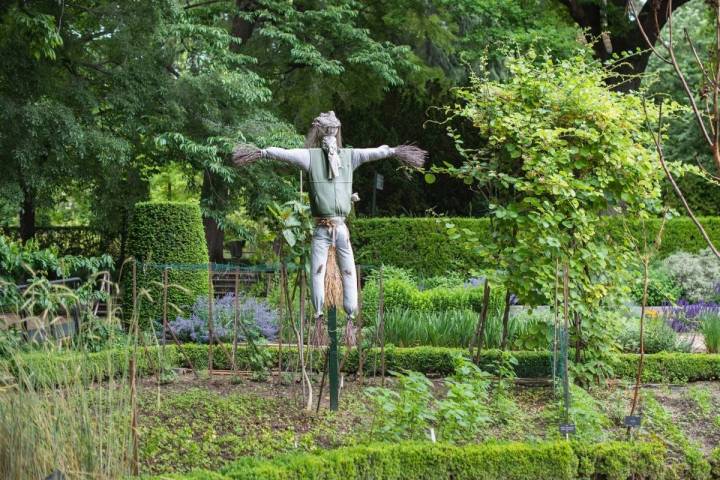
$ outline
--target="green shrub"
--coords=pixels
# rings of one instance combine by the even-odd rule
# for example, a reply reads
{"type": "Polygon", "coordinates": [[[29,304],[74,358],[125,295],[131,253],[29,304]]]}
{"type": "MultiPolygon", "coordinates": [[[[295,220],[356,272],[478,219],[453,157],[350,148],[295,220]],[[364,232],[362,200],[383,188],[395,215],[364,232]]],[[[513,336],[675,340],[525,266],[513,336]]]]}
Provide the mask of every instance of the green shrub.
{"type": "Polygon", "coordinates": [[[649,443],[612,441],[594,444],[572,441],[572,447],[579,460],[578,474],[576,478],[585,479],[591,479],[600,478],[608,480],[625,480],[635,478],[655,479],[664,477],[666,450],[661,443],[649,443]]]}
{"type": "Polygon", "coordinates": [[[684,252],[676,252],[665,259],[663,264],[668,273],[682,288],[682,297],[691,302],[711,301],[719,296],[716,289],[720,280],[720,260],[707,248],[696,254],[684,252]]]}
{"type": "Polygon", "coordinates": [[[537,480],[588,479],[625,480],[633,478],[656,479],[665,478],[666,449],[659,443],[613,442],[591,444],[574,441],[570,442],[519,443],[485,443],[458,447],[442,443],[406,442],[392,444],[380,443],[347,447],[315,454],[288,454],[269,460],[254,458],[244,458],[223,468],[220,474],[204,471],[153,477],[147,480],[175,479],[180,480],[212,479],[221,480],[279,480],[290,479],[357,480],[374,478],[388,480],[421,479],[488,480],[492,479],[517,480],[537,480]]]}
{"type": "MultiPolygon", "coordinates": [[[[208,276],[207,269],[202,267],[208,263],[208,253],[204,233],[200,209],[196,204],[172,202],[141,202],[136,205],[129,229],[127,248],[128,254],[137,260],[137,281],[139,322],[146,327],[162,316],[162,273],[165,265],[169,266],[168,279],[168,304],[182,309],[190,307],[199,295],[208,294],[208,276]],[[147,291],[150,298],[143,296],[142,291],[147,291]]],[[[132,265],[126,265],[123,284],[125,313],[126,320],[132,310],[132,265]]],[[[174,312],[173,306],[168,306],[169,312],[174,312]]]]}
{"type": "MultiPolygon", "coordinates": [[[[472,310],[478,313],[481,309],[483,300],[483,282],[477,284],[464,283],[456,286],[443,286],[439,276],[431,281],[430,285],[441,285],[421,290],[415,277],[408,270],[395,267],[383,267],[383,286],[384,302],[386,310],[390,308],[401,310],[407,309],[412,311],[437,312],[452,310],[472,310]]],[[[363,304],[363,312],[368,322],[372,324],[377,317],[379,301],[379,280],[380,270],[376,269],[368,277],[362,292],[363,304]]],[[[497,288],[491,290],[489,317],[500,316],[504,305],[505,290],[497,288]]],[[[445,284],[454,285],[457,281],[451,278],[445,284]]]]}
{"type": "MultiPolygon", "coordinates": [[[[645,353],[656,353],[664,351],[669,352],[686,350],[687,345],[681,341],[678,335],[667,323],[664,318],[647,316],[644,322],[644,349],[645,353]]],[[[639,353],[640,336],[639,331],[639,319],[635,318],[629,318],[624,329],[619,335],[618,342],[624,352],[639,353]]]]}
{"type": "MultiPolygon", "coordinates": [[[[38,372],[36,381],[49,385],[63,383],[63,370],[72,367],[83,355],[89,359],[85,362],[95,364],[95,371],[103,375],[128,363],[130,355],[125,347],[100,352],[83,354],[69,351],[52,353],[44,352],[19,353],[8,359],[0,359],[0,371],[16,372],[19,365],[23,365],[29,371],[38,372]]],[[[650,383],[675,383],[720,380],[720,354],[663,353],[645,355],[642,381],[650,383]]],[[[459,354],[469,356],[466,349],[431,347],[399,348],[388,346],[386,350],[386,369],[395,371],[408,370],[443,376],[448,376],[454,372],[454,357],[459,354]]],[[[189,367],[188,357],[195,368],[202,370],[208,368],[208,345],[185,344],[180,347],[168,344],[162,356],[163,347],[151,347],[138,349],[138,370],[141,375],[147,375],[176,366],[189,367]]],[[[517,362],[513,367],[515,376],[522,378],[546,378],[552,376],[552,353],[545,351],[517,351],[511,353],[517,362]]],[[[639,358],[638,354],[614,354],[609,358],[615,378],[634,379],[639,358]]],[[[294,364],[297,360],[297,349],[285,345],[281,351],[276,347],[268,347],[263,360],[268,367],[276,365],[280,356],[284,365],[294,364]]],[[[495,375],[499,374],[498,368],[503,358],[503,352],[496,350],[483,350],[478,365],[481,369],[495,375]]],[[[231,345],[217,346],[213,348],[214,369],[230,369],[231,363],[228,354],[231,350],[231,345]]],[[[380,374],[380,349],[375,348],[365,352],[364,369],[366,375],[380,374]]],[[[245,346],[239,346],[237,352],[237,365],[240,370],[250,370],[257,367],[253,352],[245,346]]],[[[354,349],[347,353],[341,348],[340,357],[345,359],[343,370],[349,374],[358,373],[358,351],[354,349]]],[[[322,355],[316,355],[308,368],[322,372],[322,355]]]]}
{"type": "MultiPolygon", "coordinates": [[[[483,218],[390,218],[364,218],[354,220],[351,227],[355,252],[358,263],[375,265],[389,264],[405,268],[426,278],[451,272],[469,273],[473,270],[494,266],[482,264],[478,256],[471,251],[464,249],[460,242],[451,242],[446,233],[445,222],[451,222],[460,230],[467,228],[483,238],[489,236],[489,219],[483,218]]],[[[658,258],[664,258],[675,252],[684,251],[695,253],[707,247],[706,243],[691,220],[685,217],[677,217],[666,222],[658,258]]],[[[618,240],[626,238],[627,232],[638,239],[655,237],[663,220],[657,219],[643,221],[614,216],[606,218],[605,225],[597,231],[618,240]]],[[[702,217],[700,221],[713,241],[717,244],[720,240],[720,217],[702,217]]]]}
{"type": "MultiPolygon", "coordinates": [[[[657,306],[675,303],[679,299],[682,292],[681,285],[676,282],[668,273],[664,268],[653,268],[649,270],[648,281],[647,301],[646,305],[651,306],[657,306]]],[[[634,302],[638,304],[642,304],[643,288],[643,279],[641,274],[638,274],[631,288],[631,296],[634,302]]]]}
{"type": "Polygon", "coordinates": [[[507,480],[558,480],[575,478],[577,459],[568,443],[514,444],[486,444],[458,447],[445,444],[411,443],[375,444],[343,448],[326,452],[319,455],[290,455],[267,461],[256,459],[246,459],[226,467],[222,472],[229,478],[235,480],[251,479],[256,480],[304,479],[345,480],[376,478],[386,480],[417,479],[494,480],[500,478],[507,480]]]}

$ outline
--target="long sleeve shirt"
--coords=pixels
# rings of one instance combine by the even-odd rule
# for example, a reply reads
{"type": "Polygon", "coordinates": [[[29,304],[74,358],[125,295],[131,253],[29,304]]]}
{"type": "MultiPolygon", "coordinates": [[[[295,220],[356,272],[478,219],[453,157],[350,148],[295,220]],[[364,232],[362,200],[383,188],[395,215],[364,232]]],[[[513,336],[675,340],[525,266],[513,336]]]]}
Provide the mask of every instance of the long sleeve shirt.
{"type": "MultiPolygon", "coordinates": [[[[309,149],[286,149],[274,147],[270,147],[262,150],[262,156],[287,163],[308,172],[310,166],[310,153],[309,149]]],[[[353,171],[365,163],[391,157],[395,153],[394,149],[386,145],[374,148],[364,148],[360,149],[356,148],[350,149],[352,153],[351,159],[353,171]]]]}

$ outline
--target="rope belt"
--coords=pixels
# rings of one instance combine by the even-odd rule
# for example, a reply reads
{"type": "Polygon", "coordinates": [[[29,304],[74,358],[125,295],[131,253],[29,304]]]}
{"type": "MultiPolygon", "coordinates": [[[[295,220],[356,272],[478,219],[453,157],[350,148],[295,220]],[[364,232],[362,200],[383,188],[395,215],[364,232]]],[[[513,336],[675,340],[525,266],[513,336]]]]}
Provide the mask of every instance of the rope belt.
{"type": "Polygon", "coordinates": [[[340,217],[315,217],[315,222],[316,226],[327,228],[331,235],[332,239],[332,246],[335,247],[336,245],[336,229],[337,227],[345,224],[344,218],[340,217]]]}

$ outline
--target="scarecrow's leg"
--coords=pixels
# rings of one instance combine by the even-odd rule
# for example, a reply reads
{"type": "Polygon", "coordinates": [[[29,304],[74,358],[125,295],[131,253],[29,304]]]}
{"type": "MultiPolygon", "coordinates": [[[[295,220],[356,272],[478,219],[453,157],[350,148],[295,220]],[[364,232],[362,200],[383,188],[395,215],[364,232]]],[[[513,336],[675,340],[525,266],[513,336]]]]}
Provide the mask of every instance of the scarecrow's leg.
{"type": "Polygon", "coordinates": [[[341,272],[343,287],[343,306],[345,311],[349,317],[354,318],[357,312],[357,299],[358,295],[357,291],[356,272],[353,250],[350,241],[348,227],[345,225],[337,229],[336,248],[336,255],[338,266],[341,272]]]}
{"type": "Polygon", "coordinates": [[[322,315],[323,311],[325,295],[325,271],[329,248],[332,242],[332,239],[326,227],[319,226],[315,228],[311,243],[311,249],[312,293],[312,301],[316,318],[322,315]]]}

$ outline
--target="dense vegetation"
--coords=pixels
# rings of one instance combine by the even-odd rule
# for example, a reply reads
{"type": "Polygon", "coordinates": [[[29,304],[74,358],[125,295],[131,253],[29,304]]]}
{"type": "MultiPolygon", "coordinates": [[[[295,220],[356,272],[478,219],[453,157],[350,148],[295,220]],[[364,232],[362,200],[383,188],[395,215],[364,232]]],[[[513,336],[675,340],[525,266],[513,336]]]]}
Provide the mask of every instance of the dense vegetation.
{"type": "MultiPolygon", "coordinates": [[[[720,226],[715,193],[720,192],[720,11],[706,1],[544,0],[214,0],[208,1],[22,0],[0,3],[0,396],[0,478],[96,478],[259,479],[447,478],[712,480],[720,475],[720,312],[720,226]],[[356,172],[353,189],[360,193],[347,219],[358,267],[359,315],[313,315],[310,279],[322,279],[308,261],[322,228],[309,212],[306,175],[263,158],[240,170],[232,161],[234,147],[248,148],[299,147],[313,117],[331,108],[341,117],[344,147],[414,144],[430,152],[424,168],[381,161],[356,172]]],[[[343,280],[355,277],[344,265],[343,280]]]]}

